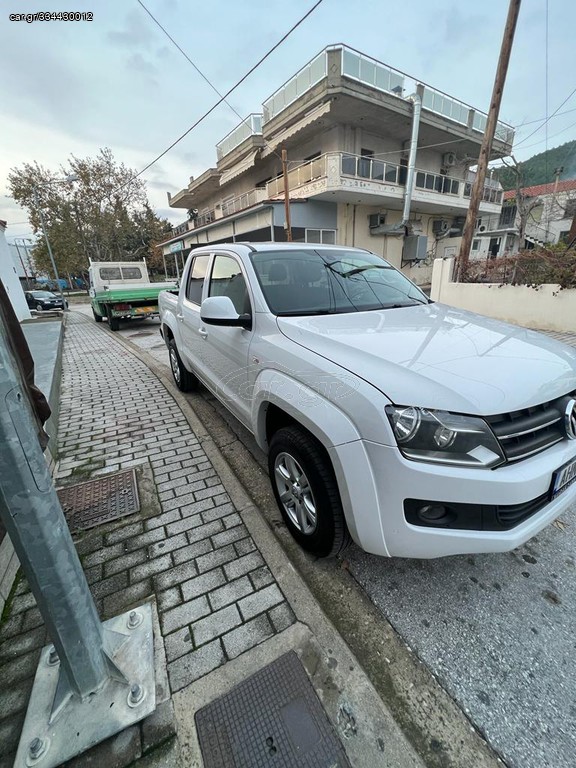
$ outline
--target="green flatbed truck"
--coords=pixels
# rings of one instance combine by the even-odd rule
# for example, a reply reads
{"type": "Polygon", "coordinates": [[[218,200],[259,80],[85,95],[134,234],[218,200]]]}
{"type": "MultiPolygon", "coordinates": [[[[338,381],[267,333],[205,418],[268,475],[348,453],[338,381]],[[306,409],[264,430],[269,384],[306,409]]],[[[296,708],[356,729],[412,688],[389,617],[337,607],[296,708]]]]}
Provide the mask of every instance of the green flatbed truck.
{"type": "Polygon", "coordinates": [[[176,282],[150,283],[145,259],[141,262],[90,262],[89,271],[89,291],[94,318],[96,322],[108,321],[110,330],[118,331],[122,320],[158,316],[158,296],[161,290],[170,290],[176,288],[176,282]]]}

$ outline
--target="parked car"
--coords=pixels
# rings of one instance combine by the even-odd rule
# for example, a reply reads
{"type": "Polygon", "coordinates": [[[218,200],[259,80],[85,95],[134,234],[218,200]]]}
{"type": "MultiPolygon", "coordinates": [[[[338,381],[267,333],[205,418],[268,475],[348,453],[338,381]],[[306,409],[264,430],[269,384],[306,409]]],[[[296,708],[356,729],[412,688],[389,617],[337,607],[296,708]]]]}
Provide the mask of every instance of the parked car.
{"type": "Polygon", "coordinates": [[[287,527],[304,548],[319,555],[336,554],[350,537],[366,551],[385,556],[429,558],[456,554],[507,551],[523,544],[570,507],[576,500],[576,350],[541,334],[430,301],[420,289],[380,257],[360,249],[306,244],[234,243],[197,248],[189,255],[179,292],[162,292],[159,297],[161,326],[175,383],[183,392],[193,389],[201,380],[254,435],[260,447],[267,452],[272,487],[287,527]]]}
{"type": "Polygon", "coordinates": [[[26,301],[29,308],[39,311],[59,309],[63,309],[67,308],[67,304],[66,300],[63,301],[60,296],[49,291],[42,290],[26,291],[25,294],[26,301]]]}

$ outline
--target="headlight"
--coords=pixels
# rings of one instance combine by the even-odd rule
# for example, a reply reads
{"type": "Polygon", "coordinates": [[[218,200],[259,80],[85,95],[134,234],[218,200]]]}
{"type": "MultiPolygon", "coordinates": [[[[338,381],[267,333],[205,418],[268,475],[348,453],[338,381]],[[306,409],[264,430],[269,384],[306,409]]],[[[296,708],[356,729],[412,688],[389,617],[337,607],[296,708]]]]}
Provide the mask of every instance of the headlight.
{"type": "Polygon", "coordinates": [[[414,460],[471,467],[492,468],[504,462],[505,458],[499,443],[487,424],[483,419],[440,411],[410,407],[386,406],[386,411],[400,450],[405,457],[414,460]]]}

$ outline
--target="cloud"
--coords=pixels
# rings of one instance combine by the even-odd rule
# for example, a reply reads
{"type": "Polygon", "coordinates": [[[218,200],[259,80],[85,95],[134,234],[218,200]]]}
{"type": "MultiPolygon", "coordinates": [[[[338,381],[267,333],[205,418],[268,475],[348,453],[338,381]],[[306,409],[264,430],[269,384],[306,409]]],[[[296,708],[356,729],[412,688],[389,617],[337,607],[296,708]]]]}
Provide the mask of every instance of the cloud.
{"type": "Polygon", "coordinates": [[[114,30],[107,33],[107,38],[112,44],[121,48],[140,48],[144,44],[151,43],[155,35],[151,25],[151,20],[145,15],[143,11],[132,10],[127,15],[124,21],[123,29],[118,30],[114,30]]]}

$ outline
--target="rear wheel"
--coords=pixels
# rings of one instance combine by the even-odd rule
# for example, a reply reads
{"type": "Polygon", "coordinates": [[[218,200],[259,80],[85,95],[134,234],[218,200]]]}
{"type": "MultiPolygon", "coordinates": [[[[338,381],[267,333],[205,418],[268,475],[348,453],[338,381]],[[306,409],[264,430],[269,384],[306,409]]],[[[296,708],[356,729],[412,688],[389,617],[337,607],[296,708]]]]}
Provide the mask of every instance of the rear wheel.
{"type": "Polygon", "coordinates": [[[350,539],[346,526],[335,475],[330,461],[321,445],[308,433],[297,427],[287,427],[279,430],[271,440],[269,454],[269,473],[275,497],[286,524],[292,535],[304,549],[322,557],[336,556],[348,545],[350,539]]]}
{"type": "Polygon", "coordinates": [[[112,309],[108,307],[107,313],[109,326],[111,331],[118,331],[120,327],[120,322],[119,318],[112,315],[112,309]]]}
{"type": "Polygon", "coordinates": [[[92,309],[93,313],[94,319],[97,323],[99,323],[103,322],[103,318],[100,314],[99,316],[94,309],[92,309]]]}
{"type": "Polygon", "coordinates": [[[198,380],[195,375],[186,369],[179,355],[174,339],[170,339],[168,346],[171,371],[176,385],[178,389],[184,392],[189,392],[195,390],[198,385],[198,380]]]}

